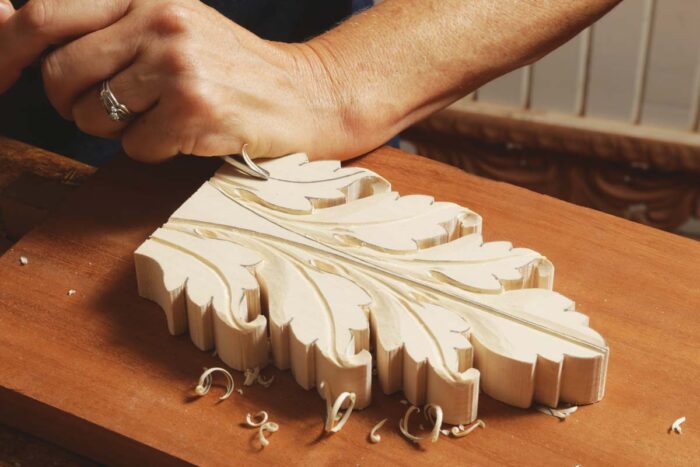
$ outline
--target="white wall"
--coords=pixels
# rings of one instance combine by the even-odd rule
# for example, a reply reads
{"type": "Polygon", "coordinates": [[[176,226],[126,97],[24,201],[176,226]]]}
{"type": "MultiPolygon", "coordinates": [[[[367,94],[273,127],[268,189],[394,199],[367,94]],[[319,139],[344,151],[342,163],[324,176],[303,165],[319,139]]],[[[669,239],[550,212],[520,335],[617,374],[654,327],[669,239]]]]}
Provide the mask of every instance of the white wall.
{"type": "MultiPolygon", "coordinates": [[[[700,0],[626,0],[591,28],[589,68],[587,74],[582,72],[584,39],[581,34],[533,65],[530,101],[532,110],[577,113],[577,94],[586,89],[584,115],[623,121],[634,121],[635,96],[638,96],[640,124],[686,130],[692,127],[696,132],[695,117],[700,102],[700,0]],[[645,50],[643,38],[647,24],[651,31],[649,47],[645,50]],[[646,57],[647,67],[639,67],[646,57]],[[645,23],[646,16],[651,19],[645,23]]],[[[523,102],[523,71],[521,68],[482,87],[478,93],[478,100],[521,107],[523,102]]]]}

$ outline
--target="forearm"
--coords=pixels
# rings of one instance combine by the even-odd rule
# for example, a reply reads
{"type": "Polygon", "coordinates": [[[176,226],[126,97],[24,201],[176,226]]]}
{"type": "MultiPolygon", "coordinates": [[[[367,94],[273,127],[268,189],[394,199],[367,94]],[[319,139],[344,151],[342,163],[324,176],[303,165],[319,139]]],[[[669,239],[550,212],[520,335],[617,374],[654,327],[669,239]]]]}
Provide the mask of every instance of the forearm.
{"type": "Polygon", "coordinates": [[[331,82],[346,130],[357,147],[347,147],[348,156],[372,149],[415,122],[457,100],[495,77],[534,61],[563,43],[612,8],[619,0],[398,0],[386,1],[350,19],[327,33],[308,41],[305,45],[331,82]]]}

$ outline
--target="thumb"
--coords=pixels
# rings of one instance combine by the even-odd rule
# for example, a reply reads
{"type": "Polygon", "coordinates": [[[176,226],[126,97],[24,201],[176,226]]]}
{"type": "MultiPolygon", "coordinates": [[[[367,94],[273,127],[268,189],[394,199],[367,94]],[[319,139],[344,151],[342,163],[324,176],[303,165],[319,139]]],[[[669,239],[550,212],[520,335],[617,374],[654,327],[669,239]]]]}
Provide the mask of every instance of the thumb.
{"type": "Polygon", "coordinates": [[[4,23],[15,11],[15,10],[10,0],[0,0],[0,24],[4,23]]]}

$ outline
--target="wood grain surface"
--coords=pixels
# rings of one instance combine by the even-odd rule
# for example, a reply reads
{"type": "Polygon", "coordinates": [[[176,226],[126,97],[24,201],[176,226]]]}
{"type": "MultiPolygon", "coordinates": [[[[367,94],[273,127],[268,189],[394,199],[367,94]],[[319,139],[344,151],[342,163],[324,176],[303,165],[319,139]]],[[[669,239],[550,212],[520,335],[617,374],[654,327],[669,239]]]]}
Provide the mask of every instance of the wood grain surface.
{"type": "Polygon", "coordinates": [[[579,308],[609,342],[611,353],[606,397],[601,403],[584,407],[563,422],[535,411],[512,408],[481,395],[479,416],[488,426],[462,439],[441,439],[437,444],[413,445],[398,434],[398,420],[405,409],[400,393],[387,397],[375,388],[372,407],[354,414],[341,433],[322,437],[324,402],[314,393],[297,387],[289,373],[266,369],[277,378],[271,388],[251,387],[219,404],[215,394],[199,399],[192,392],[203,366],[218,365],[218,359],[196,349],[186,336],[170,337],[160,307],[137,297],[132,251],[182,203],[214,170],[219,162],[186,157],[152,168],[121,158],[100,171],[72,195],[56,214],[21,240],[0,259],[0,421],[45,438],[103,463],[129,465],[294,463],[302,465],[443,464],[506,465],[696,465],[700,456],[700,368],[698,336],[700,329],[700,247],[699,243],[504,184],[473,177],[446,165],[383,148],[352,163],[382,173],[401,193],[426,193],[467,206],[483,215],[486,240],[504,239],[545,253],[556,265],[555,289],[576,300],[579,308]],[[265,409],[281,427],[263,451],[256,445],[254,431],[241,426],[246,413],[265,409]],[[375,423],[388,416],[380,444],[368,444],[367,435],[375,423]],[[672,422],[681,415],[688,418],[682,435],[667,432],[672,422]],[[27,255],[30,264],[21,267],[18,256],[27,255]]]}

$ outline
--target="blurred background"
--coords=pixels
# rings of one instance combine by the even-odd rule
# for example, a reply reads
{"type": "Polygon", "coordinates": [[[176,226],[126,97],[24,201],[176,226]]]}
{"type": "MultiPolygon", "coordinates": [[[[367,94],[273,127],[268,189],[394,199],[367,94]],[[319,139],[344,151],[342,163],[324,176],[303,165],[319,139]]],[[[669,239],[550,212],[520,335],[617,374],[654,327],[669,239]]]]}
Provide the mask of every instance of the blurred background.
{"type": "Polygon", "coordinates": [[[562,199],[694,238],[700,237],[700,0],[626,0],[598,22],[563,46],[534,64],[515,71],[488,84],[451,107],[408,130],[402,136],[402,148],[451,164],[478,175],[515,184],[562,199]]]}

